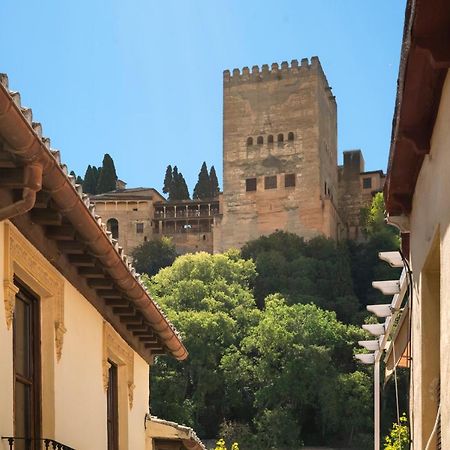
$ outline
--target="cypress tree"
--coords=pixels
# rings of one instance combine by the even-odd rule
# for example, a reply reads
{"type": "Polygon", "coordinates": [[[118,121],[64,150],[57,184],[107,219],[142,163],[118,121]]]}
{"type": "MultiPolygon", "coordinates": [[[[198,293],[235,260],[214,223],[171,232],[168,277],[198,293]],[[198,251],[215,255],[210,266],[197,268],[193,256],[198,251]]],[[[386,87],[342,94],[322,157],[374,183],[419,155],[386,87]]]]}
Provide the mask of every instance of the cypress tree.
{"type": "Polygon", "coordinates": [[[193,193],[193,199],[200,199],[209,198],[211,192],[210,179],[207,168],[206,163],[207,162],[203,162],[200,172],[199,172],[197,184],[195,185],[193,193]]]}
{"type": "Polygon", "coordinates": [[[89,194],[94,195],[96,194],[96,176],[94,171],[95,167],[95,165],[93,169],[89,164],[85,173],[84,180],[82,186],[83,187],[83,191],[89,194]]]}
{"type": "Polygon", "coordinates": [[[165,178],[164,177],[163,193],[168,194],[170,198],[170,192],[172,188],[173,178],[172,169],[171,165],[168,165],[166,169],[165,178]]]}
{"type": "Polygon", "coordinates": [[[219,187],[218,180],[214,166],[211,166],[210,173],[209,172],[210,188],[210,197],[212,198],[216,198],[219,194],[220,190],[219,187]]]}
{"type": "Polygon", "coordinates": [[[181,172],[179,174],[179,190],[180,200],[186,200],[190,199],[190,196],[186,181],[185,180],[181,172]]]}
{"type": "Polygon", "coordinates": [[[76,184],[83,185],[83,179],[79,176],[77,176],[76,179],[76,184]]]}
{"type": "Polygon", "coordinates": [[[169,194],[169,201],[178,200],[180,195],[179,192],[180,192],[179,185],[179,175],[177,166],[173,166],[172,176],[172,180],[170,185],[169,194]]]}
{"type": "Polygon", "coordinates": [[[99,194],[112,191],[116,189],[117,176],[113,160],[109,154],[105,154],[103,159],[102,166],[101,170],[99,174],[97,188],[97,193],[99,194]]]}

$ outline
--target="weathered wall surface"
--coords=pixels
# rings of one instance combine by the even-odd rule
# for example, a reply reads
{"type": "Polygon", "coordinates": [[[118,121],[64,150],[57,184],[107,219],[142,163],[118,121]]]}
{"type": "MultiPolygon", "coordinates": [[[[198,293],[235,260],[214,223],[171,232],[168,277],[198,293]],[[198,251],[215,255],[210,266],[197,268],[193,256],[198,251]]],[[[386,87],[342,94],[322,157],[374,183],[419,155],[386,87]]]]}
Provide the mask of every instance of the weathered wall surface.
{"type": "Polygon", "coordinates": [[[126,254],[130,255],[133,249],[143,243],[146,239],[150,240],[153,234],[152,221],[154,213],[153,202],[149,201],[128,201],[123,200],[119,201],[95,201],[96,207],[96,213],[101,216],[105,223],[110,219],[117,219],[119,226],[119,232],[118,236],[120,244],[123,247],[126,254]],[[142,224],[142,232],[138,232],[137,224],[142,224]]]}
{"type": "Polygon", "coordinates": [[[293,232],[308,238],[318,234],[335,237],[337,227],[330,215],[325,212],[323,199],[337,193],[336,136],[336,105],[317,58],[312,58],[311,65],[304,59],[299,67],[295,60],[290,67],[284,62],[280,68],[276,65],[262,67],[261,72],[256,66],[250,74],[249,69],[224,73],[224,136],[223,159],[224,169],[223,192],[223,216],[220,224],[221,239],[219,251],[232,247],[240,247],[247,241],[272,232],[278,229],[293,232]],[[276,188],[266,189],[265,177],[276,176],[276,188]],[[256,191],[247,191],[246,179],[256,178],[256,191]],[[285,187],[286,175],[295,176],[295,186],[285,187]]]}
{"type": "Polygon", "coordinates": [[[430,154],[426,155],[416,185],[410,219],[411,239],[411,262],[417,295],[414,295],[412,332],[413,364],[414,364],[413,379],[414,392],[412,392],[414,415],[414,449],[424,449],[435,420],[438,401],[437,389],[440,381],[441,424],[442,448],[450,448],[450,357],[450,330],[448,326],[450,322],[450,211],[448,198],[450,190],[450,154],[448,150],[450,143],[450,77],[447,75],[442,94],[440,106],[432,137],[430,154]],[[440,329],[440,333],[436,335],[435,331],[440,329]]]}

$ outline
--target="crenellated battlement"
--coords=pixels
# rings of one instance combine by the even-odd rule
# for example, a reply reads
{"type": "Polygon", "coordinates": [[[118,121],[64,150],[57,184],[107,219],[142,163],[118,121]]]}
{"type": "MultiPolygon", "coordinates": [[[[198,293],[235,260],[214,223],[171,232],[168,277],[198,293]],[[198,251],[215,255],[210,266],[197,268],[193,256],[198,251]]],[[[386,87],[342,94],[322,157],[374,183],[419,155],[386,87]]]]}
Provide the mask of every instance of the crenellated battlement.
{"type": "Polygon", "coordinates": [[[250,71],[249,67],[245,67],[241,70],[236,67],[231,73],[228,69],[223,72],[223,79],[224,85],[236,84],[240,84],[248,82],[257,82],[269,80],[277,80],[281,79],[301,76],[313,70],[317,70],[325,77],[318,56],[312,56],[309,62],[308,58],[303,58],[300,63],[296,59],[292,60],[290,64],[286,61],[283,61],[280,66],[278,63],[273,63],[269,68],[269,64],[265,64],[260,67],[255,64],[250,71]]]}

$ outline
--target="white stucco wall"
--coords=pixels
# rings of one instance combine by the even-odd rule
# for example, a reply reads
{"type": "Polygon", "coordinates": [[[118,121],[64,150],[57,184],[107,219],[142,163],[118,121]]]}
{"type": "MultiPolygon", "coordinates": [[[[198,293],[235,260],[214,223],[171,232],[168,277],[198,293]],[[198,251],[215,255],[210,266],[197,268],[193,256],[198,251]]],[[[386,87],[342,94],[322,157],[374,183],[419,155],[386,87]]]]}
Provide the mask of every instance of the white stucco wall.
{"type": "MultiPolygon", "coordinates": [[[[441,418],[442,448],[450,448],[450,329],[448,325],[450,321],[450,124],[450,77],[448,73],[443,90],[438,114],[433,133],[430,154],[426,156],[418,178],[414,196],[412,212],[410,218],[412,267],[414,275],[416,294],[413,305],[413,381],[414,391],[412,399],[415,412],[414,449],[424,449],[426,444],[426,437],[421,438],[421,415],[435,415],[429,411],[421,411],[422,396],[431,395],[432,386],[421,386],[422,361],[425,357],[422,350],[427,347],[419,345],[422,339],[426,344],[427,336],[423,332],[420,317],[427,307],[427,296],[423,288],[423,270],[435,236],[439,236],[440,250],[440,324],[441,328],[440,345],[440,367],[442,413],[441,418]]],[[[429,347],[427,351],[433,351],[429,347]]]]}
{"type": "MultiPolygon", "coordinates": [[[[106,450],[107,444],[106,419],[106,394],[103,383],[103,318],[91,304],[65,279],[64,288],[64,320],[67,331],[64,335],[64,342],[60,361],[56,361],[54,341],[50,347],[54,361],[53,377],[54,399],[50,403],[54,403],[54,426],[46,427],[54,430],[54,435],[48,436],[79,450],[106,450]]],[[[3,287],[0,291],[0,347],[1,351],[0,374],[0,395],[2,407],[0,409],[0,436],[13,435],[13,377],[12,354],[12,332],[6,328],[3,287]]],[[[126,400],[128,419],[128,450],[145,450],[145,440],[144,417],[148,411],[149,389],[149,365],[134,351],[134,395],[133,406],[131,411],[126,400]]],[[[0,280],[4,280],[4,268],[3,241],[4,224],[0,222],[0,280]]],[[[48,407],[43,412],[44,419],[51,416],[48,407]]],[[[6,442],[0,442],[0,450],[7,449],[6,442]]],[[[53,327],[54,323],[43,323],[42,327],[53,327]]],[[[122,388],[128,392],[127,380],[118,381],[127,384],[122,388]]],[[[47,348],[42,348],[43,352],[48,352],[47,348]]],[[[124,341],[119,337],[124,346],[124,341]]]]}
{"type": "MultiPolygon", "coordinates": [[[[7,330],[4,303],[4,289],[1,285],[0,294],[0,384],[0,397],[3,407],[0,407],[0,436],[11,436],[13,432],[13,418],[12,414],[13,394],[13,379],[12,375],[13,371],[12,358],[12,330],[7,330]],[[5,405],[11,405],[11,408],[5,407],[5,405]]],[[[4,281],[4,222],[0,222],[0,282],[4,281]]],[[[7,449],[6,441],[0,441],[0,450],[7,449]]]]}

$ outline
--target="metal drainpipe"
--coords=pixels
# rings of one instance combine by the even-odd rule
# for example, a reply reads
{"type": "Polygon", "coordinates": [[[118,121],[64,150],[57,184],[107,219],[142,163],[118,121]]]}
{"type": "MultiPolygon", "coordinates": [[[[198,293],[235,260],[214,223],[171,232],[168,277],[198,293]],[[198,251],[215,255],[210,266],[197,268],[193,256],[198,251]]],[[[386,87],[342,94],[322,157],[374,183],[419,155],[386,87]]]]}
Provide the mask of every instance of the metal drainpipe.
{"type": "Polygon", "coordinates": [[[22,192],[22,198],[19,200],[0,209],[0,221],[12,218],[19,215],[26,213],[34,207],[36,198],[36,193],[42,189],[42,182],[43,166],[37,163],[32,163],[24,167],[24,186],[22,192]]]}

